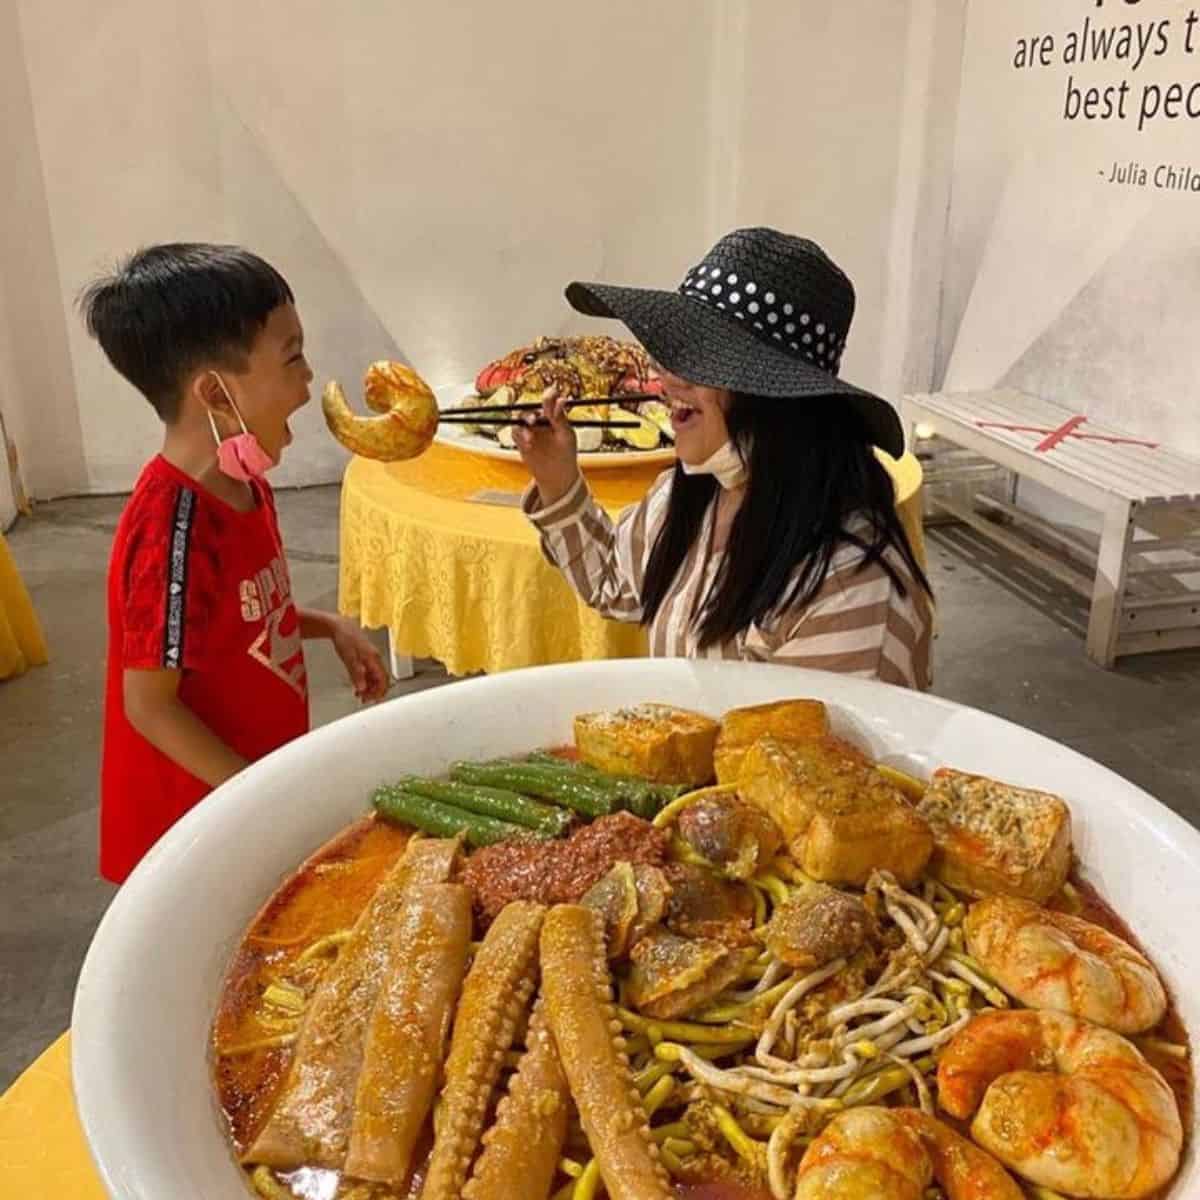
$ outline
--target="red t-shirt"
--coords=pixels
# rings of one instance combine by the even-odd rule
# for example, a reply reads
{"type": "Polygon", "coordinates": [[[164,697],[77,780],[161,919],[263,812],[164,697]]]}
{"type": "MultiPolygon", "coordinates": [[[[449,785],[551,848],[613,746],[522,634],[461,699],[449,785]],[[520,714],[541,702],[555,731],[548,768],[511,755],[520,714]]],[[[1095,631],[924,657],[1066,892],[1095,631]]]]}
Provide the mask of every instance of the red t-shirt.
{"type": "Polygon", "coordinates": [[[127,668],[174,668],[183,671],[178,696],[217,736],[246,759],[255,760],[309,729],[307,679],[299,625],[270,488],[259,480],[253,485],[258,503],[252,511],[240,513],[159,456],[146,465],[120,518],[107,575],[109,634],[101,789],[100,872],[111,881],[121,883],[161,835],[212,789],[156,749],[129,725],[123,705],[123,671],[127,668]]]}

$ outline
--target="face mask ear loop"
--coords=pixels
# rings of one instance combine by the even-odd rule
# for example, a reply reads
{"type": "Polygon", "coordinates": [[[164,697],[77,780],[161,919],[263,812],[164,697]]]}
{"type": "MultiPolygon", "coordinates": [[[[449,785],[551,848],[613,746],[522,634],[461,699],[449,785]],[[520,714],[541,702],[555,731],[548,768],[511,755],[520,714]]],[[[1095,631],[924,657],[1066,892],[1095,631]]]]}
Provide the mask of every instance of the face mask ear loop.
{"type": "Polygon", "coordinates": [[[214,439],[218,449],[222,440],[219,434],[211,409],[205,409],[214,439]]]}
{"type": "MultiPolygon", "coordinates": [[[[229,390],[220,375],[214,371],[209,372],[215,378],[236,416],[243,434],[249,433],[240,411],[229,390]]],[[[215,421],[212,416],[211,409],[208,413],[210,422],[216,435],[215,421]]]]}

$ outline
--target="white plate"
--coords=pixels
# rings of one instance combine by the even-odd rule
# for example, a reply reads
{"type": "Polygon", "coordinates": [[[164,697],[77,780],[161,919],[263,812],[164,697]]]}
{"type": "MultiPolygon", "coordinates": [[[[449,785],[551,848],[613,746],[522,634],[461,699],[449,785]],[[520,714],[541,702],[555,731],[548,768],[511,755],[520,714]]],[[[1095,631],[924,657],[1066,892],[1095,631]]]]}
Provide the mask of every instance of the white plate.
{"type": "MultiPolygon", "coordinates": [[[[628,449],[620,451],[583,452],[578,455],[581,466],[588,470],[626,468],[633,466],[659,465],[666,467],[675,461],[675,450],[669,447],[650,451],[628,449]]],[[[467,427],[454,424],[442,424],[435,436],[435,441],[477,453],[483,456],[513,462],[520,462],[519,452],[500,446],[495,440],[467,431],[467,427]]],[[[455,384],[434,389],[440,410],[447,412],[457,407],[468,397],[476,394],[473,384],[455,384]]]]}
{"type": "MultiPolygon", "coordinates": [[[[113,1200],[246,1200],[245,1182],[230,1154],[214,1101],[206,1049],[222,977],[246,924],[287,873],[334,833],[364,812],[373,786],[400,773],[436,773],[454,758],[497,756],[570,739],[573,713],[657,700],[718,714],[734,706],[796,696],[819,696],[831,705],[834,726],[885,762],[925,773],[944,763],[1057,792],[1071,803],[1076,848],[1089,877],[1138,934],[1169,982],[1188,1028],[1200,1031],[1200,957],[1194,952],[1200,920],[1200,833],[1136,787],[1061,745],[987,714],[883,684],[787,667],[649,659],[587,663],[514,672],[464,682],[386,703],[319,729],[252,766],[194,809],[165,836],[119,892],[100,925],[81,974],[73,1016],[73,1077],[80,1118],[100,1174],[113,1200]]],[[[1200,1196],[1200,1177],[1193,1150],[1171,1194],[1180,1198],[1200,1196]]]]}

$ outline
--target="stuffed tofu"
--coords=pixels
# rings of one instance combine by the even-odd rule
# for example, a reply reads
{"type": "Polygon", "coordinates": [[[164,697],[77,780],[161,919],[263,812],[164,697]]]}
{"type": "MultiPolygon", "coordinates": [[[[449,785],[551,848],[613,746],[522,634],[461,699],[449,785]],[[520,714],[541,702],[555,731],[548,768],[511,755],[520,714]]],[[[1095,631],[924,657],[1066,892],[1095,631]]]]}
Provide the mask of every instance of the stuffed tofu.
{"type": "Polygon", "coordinates": [[[634,775],[659,783],[698,787],[710,782],[714,774],[713,754],[719,727],[715,721],[703,715],[661,704],[650,703],[613,712],[585,714],[576,717],[574,726],[576,747],[584,763],[610,773],[634,775]]]}
{"type": "Polygon", "coordinates": [[[790,853],[806,874],[821,882],[863,887],[874,870],[888,870],[904,885],[917,879],[931,855],[934,841],[928,825],[905,800],[900,792],[872,767],[851,756],[831,739],[790,744],[766,737],[755,744],[745,758],[739,784],[739,796],[765,811],[781,829],[790,853]]]}
{"type": "Polygon", "coordinates": [[[715,766],[718,783],[738,783],[745,758],[753,745],[765,736],[785,743],[809,741],[829,735],[829,723],[825,704],[815,699],[796,699],[731,710],[723,718],[715,749],[715,766]]]}
{"type": "Polygon", "coordinates": [[[949,887],[976,897],[999,894],[1043,903],[1061,889],[1069,872],[1072,849],[1070,814],[1065,802],[1053,794],[1018,787],[981,776],[941,767],[936,773],[917,810],[931,826],[936,844],[931,865],[934,875],[949,887]]]}

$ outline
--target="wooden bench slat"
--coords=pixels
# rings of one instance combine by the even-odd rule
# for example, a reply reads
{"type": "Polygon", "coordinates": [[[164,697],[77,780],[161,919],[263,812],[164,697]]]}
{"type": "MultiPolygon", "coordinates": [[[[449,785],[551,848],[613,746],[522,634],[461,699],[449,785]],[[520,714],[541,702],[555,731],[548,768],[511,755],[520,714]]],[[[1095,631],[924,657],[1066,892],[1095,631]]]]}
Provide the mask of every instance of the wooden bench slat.
{"type": "MultiPolygon", "coordinates": [[[[989,436],[1001,436],[1034,459],[1065,469],[1072,470],[1095,485],[1140,500],[1150,495],[1161,494],[1159,481],[1149,479],[1138,457],[1155,452],[1142,447],[1120,447],[1121,453],[1108,455],[1091,443],[1072,441],[1061,442],[1051,451],[1040,454],[1035,451],[1039,437],[1026,433],[985,428],[980,433],[989,436]]],[[[1050,427],[1050,422],[1031,415],[1012,422],[1050,427]]],[[[981,398],[975,406],[981,412],[994,409],[987,400],[981,398]]],[[[987,421],[1002,419],[989,413],[987,421]]],[[[1000,405],[998,413],[1007,411],[1000,405]]],[[[978,416],[972,421],[977,425],[978,416]]]]}
{"type": "MultiPolygon", "coordinates": [[[[1053,468],[1053,464],[1042,462],[1019,447],[993,437],[987,450],[988,456],[1008,470],[1015,471],[1046,483],[1062,494],[1087,507],[1102,508],[1111,500],[1125,500],[1112,486],[1099,487],[1093,480],[1081,477],[1075,472],[1053,468]]],[[[916,416],[918,420],[925,416],[937,423],[937,427],[948,440],[974,444],[981,441],[979,430],[959,416],[925,410],[915,403],[907,407],[907,414],[916,416]]]]}
{"type": "Polygon", "coordinates": [[[1121,471],[1128,477],[1130,470],[1137,481],[1144,486],[1146,495],[1168,498],[1193,496],[1200,488],[1200,467],[1189,472],[1173,464],[1161,449],[1130,445],[1117,445],[1092,441],[1085,442],[1076,440],[1063,447],[1065,455],[1101,472],[1112,469],[1121,471]]]}
{"type": "Polygon", "coordinates": [[[1146,494],[1146,488],[1132,488],[1122,480],[1107,474],[1081,468],[1078,464],[1059,455],[1054,457],[1034,453],[1029,436],[1003,430],[978,428],[978,420],[1006,421],[1014,414],[984,400],[972,412],[959,409],[953,411],[931,410],[935,416],[958,425],[963,437],[972,439],[977,448],[980,442],[1003,446],[1014,456],[1013,468],[1053,487],[1054,483],[1038,476],[1067,475],[1085,485],[1089,493],[1080,501],[1086,504],[1095,504],[1094,493],[1098,492],[1140,501],[1146,494]]]}
{"type": "MultiPolygon", "coordinates": [[[[1200,464],[1174,454],[1161,447],[1155,449],[1133,445],[1116,445],[1069,437],[1053,449],[1056,460],[1096,472],[1096,482],[1102,482],[1106,471],[1115,467],[1123,478],[1141,486],[1141,495],[1174,496],[1200,494],[1200,464]],[[1132,478],[1126,468],[1131,461],[1138,466],[1132,478]]],[[[979,413],[986,410],[986,421],[1057,428],[1074,416],[1067,409],[1045,402],[1021,403],[1032,399],[1020,393],[1010,392],[959,393],[947,395],[944,411],[977,422],[979,413]]],[[[983,434],[1000,437],[1010,444],[1033,455],[1038,441],[1029,442],[1037,435],[990,429],[980,429],[983,434]]],[[[1088,433],[1105,437],[1130,437],[1129,432],[1089,421],[1086,427],[1088,433]]]]}
{"type": "Polygon", "coordinates": [[[1145,610],[1189,608],[1193,616],[1200,616],[1200,596],[1182,587],[1168,595],[1161,595],[1127,600],[1124,607],[1127,611],[1137,612],[1145,610]]]}
{"type": "Polygon", "coordinates": [[[1185,551],[1200,555],[1200,533],[1194,536],[1178,538],[1134,540],[1131,544],[1131,553],[1138,554],[1172,551],[1185,551]]]}
{"type": "Polygon", "coordinates": [[[1026,560],[1031,561],[1085,599],[1092,597],[1093,585],[1089,577],[1060,558],[1030,545],[1016,535],[981,516],[968,507],[947,499],[939,499],[936,505],[963,523],[1026,560]]]}
{"type": "Polygon", "coordinates": [[[1124,654],[1158,653],[1178,649],[1190,649],[1200,646],[1200,629],[1185,628],[1141,633],[1122,633],[1118,641],[1119,653],[1124,654]]]}
{"type": "MultiPolygon", "coordinates": [[[[916,395],[909,400],[930,412],[947,417],[970,429],[977,439],[999,442],[1033,462],[1044,463],[1068,471],[1093,487],[1139,501],[1192,499],[1200,495],[1200,464],[1164,450],[1135,445],[1120,445],[1068,437],[1047,453],[1036,453],[1037,435],[1002,429],[979,427],[979,422],[1035,426],[1050,429],[1059,427],[1073,416],[1067,408],[1010,389],[998,391],[916,395]]],[[[1087,432],[1106,437],[1131,437],[1123,430],[1088,422],[1087,432]]]]}
{"type": "MultiPolygon", "coordinates": [[[[1039,425],[1057,428],[1075,415],[1066,407],[1011,389],[994,392],[933,394],[933,399],[945,399],[947,411],[957,411],[969,414],[978,402],[990,403],[1016,419],[1008,423],[1039,425]]],[[[1068,439],[1059,445],[1076,450],[1085,447],[1096,451],[1144,453],[1147,466],[1186,492],[1200,493],[1200,462],[1161,446],[1152,451],[1147,447],[1113,445],[1076,439],[1068,439]]],[[[1135,437],[1128,431],[1089,419],[1085,428],[1086,432],[1103,437],[1135,437]]]]}

